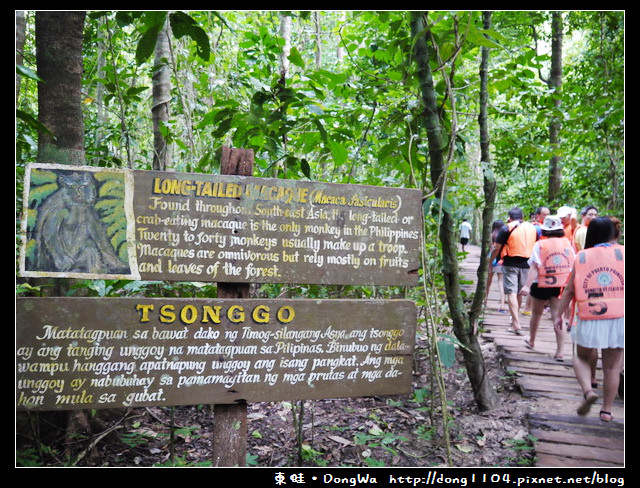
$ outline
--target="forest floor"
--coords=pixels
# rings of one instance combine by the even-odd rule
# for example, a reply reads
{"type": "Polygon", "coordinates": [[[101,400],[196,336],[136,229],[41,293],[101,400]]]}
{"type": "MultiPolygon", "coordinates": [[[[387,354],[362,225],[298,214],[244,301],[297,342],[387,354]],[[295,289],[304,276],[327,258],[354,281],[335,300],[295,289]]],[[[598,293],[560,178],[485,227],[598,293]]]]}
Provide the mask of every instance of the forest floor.
{"type": "MultiPolygon", "coordinates": [[[[430,371],[430,361],[426,354],[419,354],[428,346],[418,338],[412,395],[318,400],[301,402],[255,403],[247,406],[247,466],[270,467],[317,466],[336,467],[446,467],[510,467],[531,465],[533,461],[528,437],[527,414],[535,404],[521,396],[500,366],[499,357],[492,342],[482,344],[491,382],[500,397],[499,407],[487,412],[479,412],[459,353],[456,365],[444,371],[450,428],[448,448],[443,431],[440,403],[430,371]],[[295,428],[294,415],[303,422],[300,431],[295,428]]],[[[158,466],[211,466],[214,415],[210,406],[182,406],[102,411],[78,423],[91,431],[90,437],[78,437],[66,450],[62,439],[67,439],[62,429],[50,436],[39,432],[48,449],[46,466],[69,466],[147,467],[158,466]]],[[[29,444],[28,425],[18,423],[17,464],[23,466],[35,446],[29,444]]]]}

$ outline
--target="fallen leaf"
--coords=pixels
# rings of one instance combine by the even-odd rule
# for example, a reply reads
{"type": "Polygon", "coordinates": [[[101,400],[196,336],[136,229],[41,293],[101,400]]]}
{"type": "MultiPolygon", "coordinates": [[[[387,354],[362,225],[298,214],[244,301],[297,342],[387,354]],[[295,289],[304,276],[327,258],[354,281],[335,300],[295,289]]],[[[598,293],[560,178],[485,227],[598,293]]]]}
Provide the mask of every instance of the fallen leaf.
{"type": "Polygon", "coordinates": [[[335,441],[344,446],[350,445],[354,444],[352,442],[340,436],[329,435],[328,438],[335,441]]]}
{"type": "Polygon", "coordinates": [[[473,448],[467,444],[456,444],[456,448],[462,452],[467,453],[472,452],[473,448]]]}

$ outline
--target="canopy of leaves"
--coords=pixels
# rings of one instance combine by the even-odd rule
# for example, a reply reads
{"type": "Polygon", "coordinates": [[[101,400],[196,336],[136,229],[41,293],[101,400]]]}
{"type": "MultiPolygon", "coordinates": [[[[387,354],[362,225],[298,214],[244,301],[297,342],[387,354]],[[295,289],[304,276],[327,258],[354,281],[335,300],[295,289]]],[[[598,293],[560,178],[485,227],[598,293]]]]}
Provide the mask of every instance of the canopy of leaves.
{"type": "MultiPolygon", "coordinates": [[[[85,118],[87,159],[94,165],[150,168],[153,146],[149,121],[154,47],[159,30],[168,22],[172,35],[173,100],[170,119],[162,131],[174,147],[175,170],[215,173],[223,144],[253,149],[256,155],[256,175],[371,184],[418,186],[428,192],[429,155],[424,131],[419,122],[422,109],[416,77],[407,11],[362,12],[190,11],[89,12],[85,30],[85,118]],[[286,15],[293,21],[290,40],[281,33],[280,25],[286,15]]],[[[563,91],[554,94],[545,82],[550,68],[549,12],[495,12],[491,32],[482,30],[481,12],[428,12],[430,41],[436,55],[432,60],[445,143],[450,150],[447,210],[464,216],[479,206],[481,168],[478,161],[478,48],[491,47],[489,95],[493,169],[499,180],[498,204],[502,210],[516,204],[529,211],[542,204],[582,206],[590,204],[622,217],[624,178],[624,12],[564,12],[563,91]],[[554,151],[562,157],[562,202],[547,202],[548,163],[554,151]],[[549,143],[548,127],[551,116],[562,120],[561,145],[553,150],[549,143]],[[563,99],[559,107],[552,103],[554,96],[563,99]]],[[[22,81],[18,102],[17,166],[33,160],[36,151],[37,101],[32,15],[28,15],[28,31],[24,65],[17,68],[22,81]]]]}

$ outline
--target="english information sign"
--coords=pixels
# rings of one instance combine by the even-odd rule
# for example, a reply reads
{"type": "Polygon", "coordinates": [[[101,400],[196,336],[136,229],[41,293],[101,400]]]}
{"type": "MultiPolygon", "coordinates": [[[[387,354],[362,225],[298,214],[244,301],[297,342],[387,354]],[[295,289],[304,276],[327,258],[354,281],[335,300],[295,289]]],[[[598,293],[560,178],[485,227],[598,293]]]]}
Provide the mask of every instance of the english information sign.
{"type": "Polygon", "coordinates": [[[44,276],[176,281],[385,285],[417,285],[422,231],[422,196],[420,190],[238,176],[129,170],[42,164],[30,164],[25,175],[25,212],[20,269],[21,276],[44,276]]]}
{"type": "Polygon", "coordinates": [[[16,405],[18,409],[51,410],[204,404],[232,404],[242,400],[249,402],[404,394],[411,392],[412,362],[416,324],[416,307],[410,300],[265,300],[125,298],[59,298],[17,298],[16,359],[16,405]]]}

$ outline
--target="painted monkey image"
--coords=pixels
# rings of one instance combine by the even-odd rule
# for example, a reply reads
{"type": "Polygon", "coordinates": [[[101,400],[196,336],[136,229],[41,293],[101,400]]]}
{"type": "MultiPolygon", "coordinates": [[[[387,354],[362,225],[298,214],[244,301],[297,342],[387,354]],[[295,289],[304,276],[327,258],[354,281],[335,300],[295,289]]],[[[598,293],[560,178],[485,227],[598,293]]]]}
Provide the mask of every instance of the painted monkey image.
{"type": "Polygon", "coordinates": [[[119,259],[108,238],[105,228],[101,222],[95,207],[97,199],[97,186],[93,175],[84,171],[59,171],[57,177],[58,189],[45,199],[39,209],[34,236],[36,247],[36,269],[63,272],[110,273],[129,273],[129,267],[119,259]]]}

